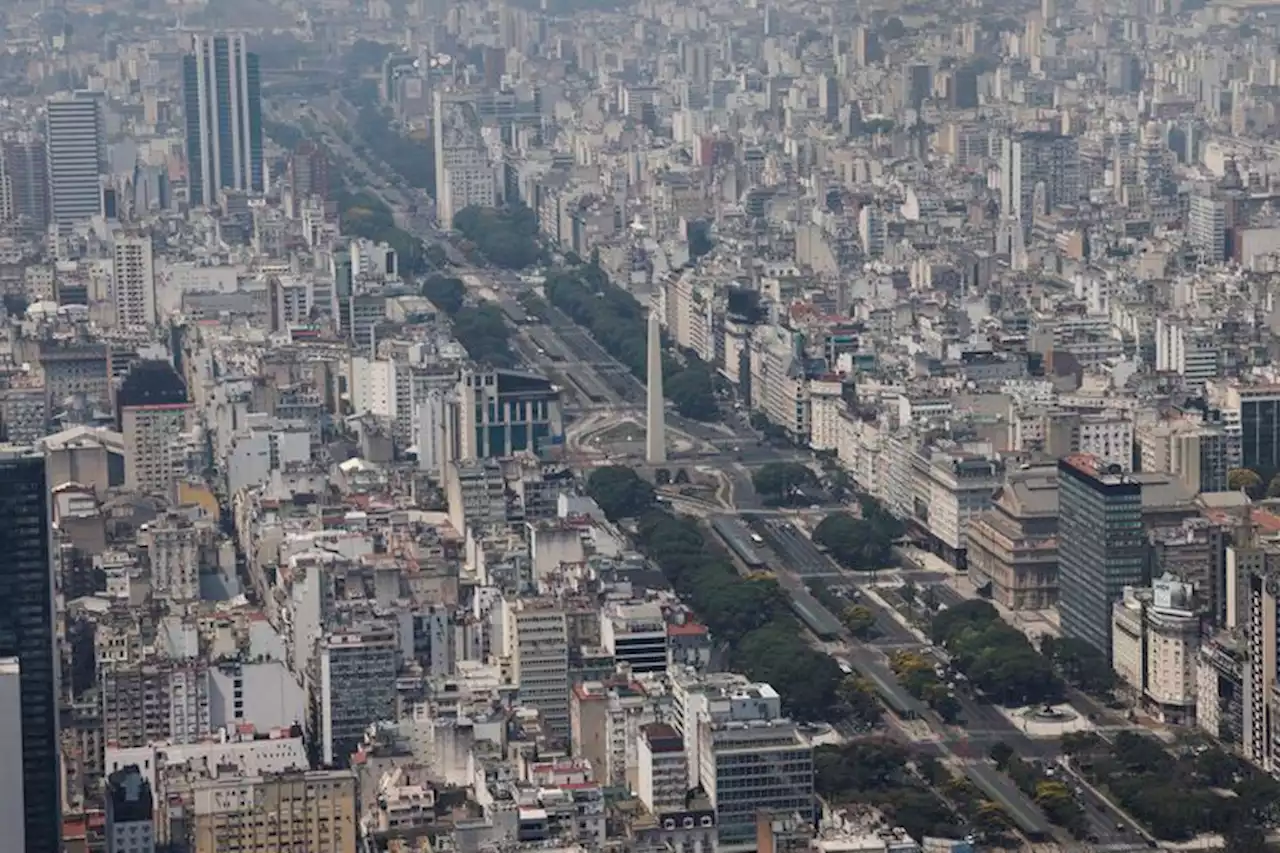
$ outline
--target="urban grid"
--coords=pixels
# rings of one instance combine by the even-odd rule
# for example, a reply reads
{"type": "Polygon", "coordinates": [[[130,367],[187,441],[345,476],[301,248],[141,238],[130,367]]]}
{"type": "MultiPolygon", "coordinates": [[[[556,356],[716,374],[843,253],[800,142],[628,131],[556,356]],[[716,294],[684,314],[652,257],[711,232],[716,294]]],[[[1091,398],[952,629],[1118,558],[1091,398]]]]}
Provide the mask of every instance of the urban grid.
{"type": "Polygon", "coordinates": [[[441,0],[2,0],[0,11],[0,853],[828,853],[1280,851],[1280,0],[441,0]]]}

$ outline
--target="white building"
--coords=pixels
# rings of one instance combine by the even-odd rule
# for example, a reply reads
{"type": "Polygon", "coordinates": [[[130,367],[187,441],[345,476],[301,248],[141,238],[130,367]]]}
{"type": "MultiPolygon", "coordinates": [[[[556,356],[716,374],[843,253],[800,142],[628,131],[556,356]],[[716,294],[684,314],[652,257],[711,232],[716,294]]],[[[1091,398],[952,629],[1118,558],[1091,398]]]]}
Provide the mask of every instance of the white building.
{"type": "Polygon", "coordinates": [[[638,741],[638,775],[637,795],[651,813],[657,815],[663,812],[684,810],[688,788],[688,764],[683,740],[672,726],[662,723],[654,723],[642,727],[638,741]]]}
{"type": "Polygon", "coordinates": [[[78,92],[73,95],[50,99],[47,104],[46,138],[52,218],[61,232],[66,233],[75,225],[102,214],[102,195],[101,176],[105,169],[105,122],[99,98],[91,92],[78,92]]]}
{"type": "Polygon", "coordinates": [[[810,446],[815,451],[838,450],[840,435],[840,415],[846,408],[843,396],[843,385],[838,379],[832,378],[812,379],[809,384],[809,393],[811,409],[810,446]]]}
{"type": "Polygon", "coordinates": [[[552,602],[528,599],[503,599],[503,623],[506,630],[506,648],[513,665],[513,676],[518,686],[520,704],[536,709],[548,730],[554,734],[567,739],[570,735],[567,622],[564,611],[552,602]]]}
{"type": "Polygon", "coordinates": [[[667,627],[661,607],[656,601],[607,605],[601,615],[601,645],[619,661],[629,664],[633,673],[661,672],[666,670],[668,657],[667,627]]]}
{"type": "Polygon", "coordinates": [[[235,433],[232,438],[226,466],[228,491],[233,495],[246,488],[263,485],[269,481],[273,471],[282,471],[291,465],[308,462],[311,458],[312,431],[309,425],[302,421],[289,421],[272,417],[263,413],[251,413],[245,428],[235,433]]]}
{"type": "Polygon", "coordinates": [[[134,236],[117,235],[114,241],[113,254],[114,264],[112,285],[115,321],[118,326],[130,328],[150,328],[156,323],[156,291],[152,241],[150,235],[134,236]]]}
{"type": "Polygon", "coordinates": [[[1165,722],[1181,724],[1194,722],[1198,683],[1197,665],[1201,621],[1194,603],[1194,591],[1191,585],[1166,577],[1154,582],[1152,588],[1145,590],[1126,587],[1122,600],[1113,605],[1113,666],[1118,677],[1135,690],[1146,705],[1165,722]]]}

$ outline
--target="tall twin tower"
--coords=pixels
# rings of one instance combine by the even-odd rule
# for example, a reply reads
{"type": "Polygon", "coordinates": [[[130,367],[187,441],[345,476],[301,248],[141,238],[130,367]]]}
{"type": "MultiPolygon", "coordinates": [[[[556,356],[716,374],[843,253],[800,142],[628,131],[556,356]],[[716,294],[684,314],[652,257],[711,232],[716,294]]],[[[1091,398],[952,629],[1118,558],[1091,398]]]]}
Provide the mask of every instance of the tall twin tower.
{"type": "Polygon", "coordinates": [[[665,416],[662,365],[661,326],[658,313],[651,308],[648,319],[647,334],[647,398],[646,421],[646,463],[651,464],[661,464],[667,461],[665,434],[665,416]]]}

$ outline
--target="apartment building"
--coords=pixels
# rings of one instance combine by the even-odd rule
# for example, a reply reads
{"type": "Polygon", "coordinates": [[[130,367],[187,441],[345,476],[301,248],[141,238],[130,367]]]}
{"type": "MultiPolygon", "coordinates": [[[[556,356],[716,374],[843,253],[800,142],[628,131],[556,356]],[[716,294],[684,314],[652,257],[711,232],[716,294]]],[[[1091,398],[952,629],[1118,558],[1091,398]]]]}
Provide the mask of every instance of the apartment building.
{"type": "Polygon", "coordinates": [[[547,730],[556,736],[569,740],[571,735],[568,680],[569,654],[567,620],[563,609],[557,602],[535,599],[503,599],[507,654],[511,660],[521,704],[537,710],[547,730]]]}
{"type": "Polygon", "coordinates": [[[193,853],[279,853],[286,850],[301,850],[307,853],[357,853],[357,821],[356,776],[352,771],[314,770],[248,777],[223,777],[198,781],[192,787],[191,839],[193,853]]]}

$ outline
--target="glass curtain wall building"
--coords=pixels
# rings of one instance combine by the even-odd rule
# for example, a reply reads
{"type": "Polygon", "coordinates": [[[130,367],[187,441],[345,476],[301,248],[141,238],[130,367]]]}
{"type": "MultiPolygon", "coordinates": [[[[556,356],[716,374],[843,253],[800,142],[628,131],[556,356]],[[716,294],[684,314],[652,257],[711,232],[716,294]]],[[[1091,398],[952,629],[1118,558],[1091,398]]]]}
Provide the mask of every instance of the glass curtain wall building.
{"type": "Polygon", "coordinates": [[[189,201],[192,206],[216,204],[220,190],[227,189],[259,193],[264,189],[261,101],[258,56],[248,51],[245,37],[238,35],[193,36],[191,53],[184,57],[183,73],[189,201]]]}

